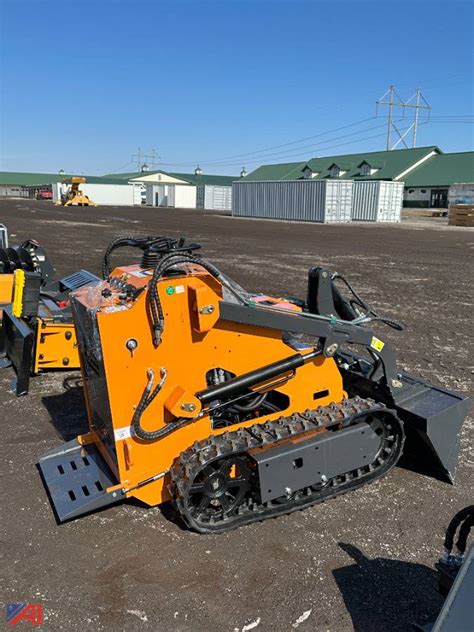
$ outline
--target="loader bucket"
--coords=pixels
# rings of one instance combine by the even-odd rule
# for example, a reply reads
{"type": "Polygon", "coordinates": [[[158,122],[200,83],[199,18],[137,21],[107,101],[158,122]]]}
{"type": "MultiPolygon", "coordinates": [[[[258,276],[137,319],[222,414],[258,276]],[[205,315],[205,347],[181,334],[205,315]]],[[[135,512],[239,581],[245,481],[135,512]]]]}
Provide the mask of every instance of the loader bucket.
{"type": "Polygon", "coordinates": [[[5,368],[11,366],[15,369],[16,375],[16,381],[15,390],[17,395],[23,395],[28,392],[30,376],[32,368],[32,357],[35,332],[22,320],[12,315],[11,305],[3,309],[2,326],[0,330],[0,368],[5,368]]]}
{"type": "Polygon", "coordinates": [[[38,464],[47,491],[59,522],[70,520],[120,501],[125,497],[121,491],[107,492],[108,488],[117,485],[117,481],[94,443],[82,445],[76,438],[48,452],[41,457],[38,464]]]}
{"type": "Polygon", "coordinates": [[[404,424],[406,436],[404,454],[407,461],[413,463],[416,470],[421,470],[428,474],[437,474],[453,483],[455,476],[459,452],[461,428],[470,407],[470,400],[467,396],[436,386],[407,374],[402,374],[402,382],[407,389],[406,397],[397,401],[395,407],[404,424]]]}
{"type": "Polygon", "coordinates": [[[369,376],[372,365],[362,357],[347,353],[343,355],[351,363],[355,359],[362,360],[358,371],[343,370],[344,385],[351,397],[357,394],[375,399],[396,410],[399,417],[403,422],[406,436],[403,458],[400,463],[412,469],[453,483],[458,459],[461,427],[470,407],[471,400],[466,396],[429,383],[421,379],[405,373],[398,375],[402,385],[395,397],[374,385],[369,376]]]}

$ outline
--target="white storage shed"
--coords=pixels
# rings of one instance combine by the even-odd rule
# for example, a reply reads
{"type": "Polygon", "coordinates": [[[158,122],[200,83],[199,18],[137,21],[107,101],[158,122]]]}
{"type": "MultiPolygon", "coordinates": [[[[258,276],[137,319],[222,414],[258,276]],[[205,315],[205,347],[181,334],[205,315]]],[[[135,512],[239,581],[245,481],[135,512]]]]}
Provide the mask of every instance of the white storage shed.
{"type": "Polygon", "coordinates": [[[192,185],[163,184],[146,185],[146,204],[149,206],[154,206],[168,208],[177,208],[196,209],[196,191],[197,187],[192,185]]]}
{"type": "Polygon", "coordinates": [[[326,223],[346,223],[351,221],[353,180],[294,180],[292,181],[239,181],[233,183],[232,200],[232,215],[238,217],[245,217],[292,220],[326,223]]]}
{"type": "Polygon", "coordinates": [[[386,222],[400,222],[403,203],[404,191],[404,183],[392,181],[362,181],[354,181],[352,212],[352,220],[357,221],[386,222]]]}

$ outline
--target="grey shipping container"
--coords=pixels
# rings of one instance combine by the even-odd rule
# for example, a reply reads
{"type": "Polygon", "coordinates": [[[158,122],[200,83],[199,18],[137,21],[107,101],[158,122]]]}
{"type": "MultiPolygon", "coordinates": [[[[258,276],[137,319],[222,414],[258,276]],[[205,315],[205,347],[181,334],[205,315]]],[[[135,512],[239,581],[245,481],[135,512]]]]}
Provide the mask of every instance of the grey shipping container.
{"type": "Polygon", "coordinates": [[[352,220],[357,221],[388,222],[400,222],[404,191],[404,183],[391,181],[355,181],[353,192],[352,220]]]}
{"type": "Polygon", "coordinates": [[[197,193],[197,208],[212,210],[225,210],[232,211],[232,186],[206,185],[204,186],[198,186],[197,193]]]}
{"type": "Polygon", "coordinates": [[[349,180],[294,180],[296,181],[234,182],[232,186],[232,216],[305,221],[327,223],[351,222],[351,214],[353,182],[349,180]]]}

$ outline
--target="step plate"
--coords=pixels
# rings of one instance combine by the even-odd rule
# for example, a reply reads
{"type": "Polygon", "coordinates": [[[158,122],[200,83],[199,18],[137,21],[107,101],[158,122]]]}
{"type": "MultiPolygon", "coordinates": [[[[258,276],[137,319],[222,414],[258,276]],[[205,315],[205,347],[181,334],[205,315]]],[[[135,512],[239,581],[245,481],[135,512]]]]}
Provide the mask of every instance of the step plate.
{"type": "Polygon", "coordinates": [[[63,522],[117,502],[125,498],[119,489],[115,494],[105,492],[107,488],[117,485],[117,481],[98,450],[94,444],[82,445],[75,439],[47,453],[39,459],[39,467],[48,493],[59,522],[63,522]]]}

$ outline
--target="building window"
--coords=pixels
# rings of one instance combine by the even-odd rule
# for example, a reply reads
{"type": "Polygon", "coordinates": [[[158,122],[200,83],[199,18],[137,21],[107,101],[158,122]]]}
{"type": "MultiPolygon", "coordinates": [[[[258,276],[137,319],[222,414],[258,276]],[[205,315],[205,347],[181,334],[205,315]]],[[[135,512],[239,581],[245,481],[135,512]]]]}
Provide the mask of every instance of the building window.
{"type": "Polygon", "coordinates": [[[421,189],[421,193],[423,194],[426,193],[426,189],[421,189]]]}
{"type": "Polygon", "coordinates": [[[409,188],[408,193],[412,194],[410,193],[414,193],[414,189],[410,189],[409,188]]]}
{"type": "Polygon", "coordinates": [[[364,176],[368,176],[371,175],[371,170],[372,172],[370,165],[367,163],[363,163],[361,166],[360,171],[360,175],[364,176]]]}

